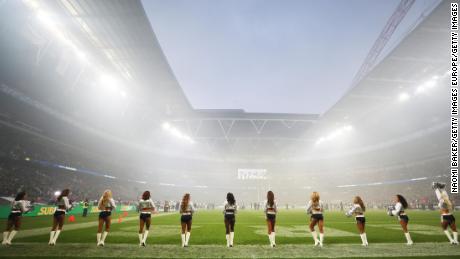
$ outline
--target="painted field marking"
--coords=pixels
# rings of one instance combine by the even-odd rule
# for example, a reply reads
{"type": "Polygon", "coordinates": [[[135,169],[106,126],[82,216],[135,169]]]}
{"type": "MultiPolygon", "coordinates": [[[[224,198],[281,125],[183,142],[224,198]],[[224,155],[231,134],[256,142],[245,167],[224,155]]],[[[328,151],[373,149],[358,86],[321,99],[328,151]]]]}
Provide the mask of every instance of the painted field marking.
{"type": "MultiPolygon", "coordinates": [[[[296,226],[289,227],[283,226],[276,226],[275,231],[276,229],[276,235],[282,237],[303,237],[310,236],[310,231],[307,225],[300,225],[296,226]]],[[[324,230],[325,236],[332,237],[339,237],[354,236],[358,234],[350,232],[337,229],[329,227],[325,227],[324,230]]],[[[267,230],[266,226],[253,226],[256,234],[261,235],[267,235],[267,230]]]]}
{"type": "MultiPolygon", "coordinates": [[[[442,231],[441,227],[427,225],[415,224],[410,224],[409,222],[408,229],[411,233],[434,236],[443,235],[445,234],[442,231]]],[[[369,224],[367,225],[371,227],[382,228],[392,230],[401,230],[401,226],[397,223],[395,224],[381,224],[379,225],[369,224]]]]}

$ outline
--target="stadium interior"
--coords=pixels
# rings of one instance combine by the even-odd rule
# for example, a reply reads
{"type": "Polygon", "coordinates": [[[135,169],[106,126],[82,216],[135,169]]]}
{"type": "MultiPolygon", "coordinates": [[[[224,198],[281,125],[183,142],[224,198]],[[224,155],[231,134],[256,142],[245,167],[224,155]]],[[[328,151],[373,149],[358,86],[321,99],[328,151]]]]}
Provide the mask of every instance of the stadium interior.
{"type": "Polygon", "coordinates": [[[449,181],[449,88],[448,37],[444,37],[450,18],[443,13],[450,7],[447,1],[441,2],[402,38],[387,55],[347,91],[344,96],[324,114],[253,113],[238,109],[194,109],[188,101],[165,56],[140,1],[6,1],[0,8],[0,30],[5,37],[0,37],[0,196],[11,197],[20,189],[27,189],[31,198],[37,202],[47,203],[53,199],[55,190],[71,188],[73,200],[97,199],[104,189],[111,188],[117,200],[134,201],[145,190],[151,190],[155,200],[179,200],[184,192],[190,192],[197,203],[222,204],[227,192],[232,191],[244,205],[263,201],[267,189],[276,192],[279,205],[303,206],[313,190],[320,191],[323,199],[331,203],[349,202],[354,195],[359,194],[376,206],[390,202],[394,193],[402,193],[416,206],[431,206],[437,202],[430,188],[433,181],[449,181]],[[238,169],[265,169],[263,174],[238,177],[238,169]]]}

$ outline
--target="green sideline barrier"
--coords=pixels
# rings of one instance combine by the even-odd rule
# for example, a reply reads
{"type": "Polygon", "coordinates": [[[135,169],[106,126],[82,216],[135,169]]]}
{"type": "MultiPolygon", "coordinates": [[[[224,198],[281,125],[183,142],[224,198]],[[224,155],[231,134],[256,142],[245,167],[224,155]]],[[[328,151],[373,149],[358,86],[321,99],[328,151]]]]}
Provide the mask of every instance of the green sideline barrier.
{"type": "MultiPolygon", "coordinates": [[[[33,210],[23,215],[24,216],[38,216],[53,215],[56,209],[56,206],[46,205],[35,205],[33,210]]],[[[11,211],[11,207],[7,205],[2,205],[0,208],[0,219],[4,219],[7,218],[11,211]]],[[[117,212],[132,211],[136,211],[136,206],[132,205],[119,205],[115,208],[117,212]]],[[[66,214],[71,215],[79,215],[83,214],[83,207],[80,205],[76,205],[66,214]]],[[[89,206],[88,213],[95,213],[99,212],[97,206],[89,206]]]]}

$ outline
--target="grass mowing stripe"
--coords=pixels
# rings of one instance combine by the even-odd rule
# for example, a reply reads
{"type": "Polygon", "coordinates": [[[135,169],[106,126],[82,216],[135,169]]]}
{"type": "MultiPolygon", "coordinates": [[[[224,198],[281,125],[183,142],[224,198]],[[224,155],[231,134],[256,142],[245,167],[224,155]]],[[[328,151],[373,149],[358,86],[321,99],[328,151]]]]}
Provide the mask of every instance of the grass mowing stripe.
{"type": "Polygon", "coordinates": [[[347,244],[334,244],[319,248],[308,245],[295,245],[289,244],[283,245],[279,245],[275,248],[271,248],[263,245],[242,245],[231,248],[227,248],[221,245],[194,245],[187,248],[182,248],[177,245],[149,245],[145,248],[130,244],[108,244],[104,247],[97,247],[93,244],[69,244],[71,243],[59,244],[54,247],[49,247],[45,244],[19,243],[12,246],[0,248],[0,257],[16,257],[20,256],[41,257],[47,258],[54,256],[76,258],[76,253],[78,253],[78,257],[90,257],[105,258],[109,257],[130,258],[351,258],[370,258],[368,257],[380,258],[430,256],[436,257],[441,256],[460,257],[460,247],[450,245],[446,243],[428,243],[416,244],[409,246],[399,243],[372,244],[368,247],[362,247],[361,245],[347,244]]]}
{"type": "MultiPolygon", "coordinates": [[[[47,234],[50,232],[51,227],[43,227],[41,228],[37,228],[22,230],[18,232],[17,237],[17,238],[30,237],[42,235],[47,234]]],[[[96,221],[90,221],[92,222],[78,223],[74,224],[64,225],[63,230],[64,231],[69,231],[78,229],[94,227],[98,226],[98,222],[96,221]]],[[[128,222],[136,220],[140,219],[139,218],[138,216],[130,216],[132,217],[127,217],[123,218],[122,222],[128,222]]],[[[161,216],[172,215],[168,213],[169,214],[155,214],[154,217],[156,218],[161,216]]],[[[112,224],[119,224],[119,223],[116,219],[112,219],[112,224]]]]}

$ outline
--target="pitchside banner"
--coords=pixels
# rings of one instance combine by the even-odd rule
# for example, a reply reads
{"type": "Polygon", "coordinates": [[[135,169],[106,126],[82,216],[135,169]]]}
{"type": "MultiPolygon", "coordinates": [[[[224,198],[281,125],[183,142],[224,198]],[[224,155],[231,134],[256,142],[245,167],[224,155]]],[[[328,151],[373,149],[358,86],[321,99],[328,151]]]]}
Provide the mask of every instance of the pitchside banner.
{"type": "MultiPolygon", "coordinates": [[[[42,216],[53,215],[55,211],[56,207],[47,205],[34,205],[34,210],[22,215],[25,216],[42,216]]],[[[0,206],[0,219],[7,218],[11,210],[11,207],[7,205],[2,205],[4,206],[0,206]]],[[[136,211],[136,206],[130,205],[119,205],[115,208],[117,212],[132,211],[136,211]]],[[[71,210],[66,214],[71,215],[81,215],[83,212],[83,208],[81,205],[77,205],[71,210]]],[[[97,206],[89,206],[88,211],[90,213],[95,213],[99,212],[97,206]]]]}

